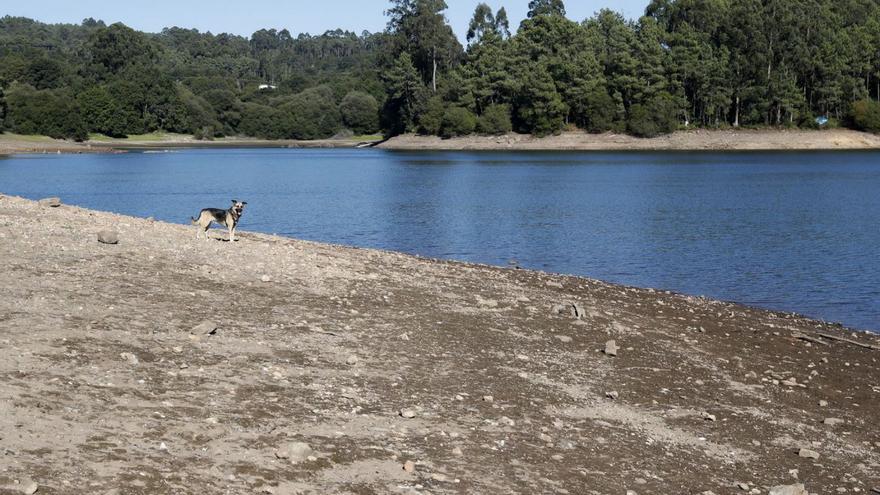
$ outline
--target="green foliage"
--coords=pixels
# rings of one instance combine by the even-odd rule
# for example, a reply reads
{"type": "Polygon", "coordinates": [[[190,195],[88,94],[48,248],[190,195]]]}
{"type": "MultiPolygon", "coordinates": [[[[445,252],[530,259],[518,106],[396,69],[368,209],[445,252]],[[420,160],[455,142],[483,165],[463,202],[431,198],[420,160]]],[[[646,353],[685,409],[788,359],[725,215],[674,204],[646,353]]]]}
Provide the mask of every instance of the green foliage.
{"type": "Polygon", "coordinates": [[[338,108],[332,91],[327,85],[308,89],[287,99],[279,108],[283,115],[283,127],[285,131],[285,137],[301,140],[326,139],[331,137],[341,128],[341,120],[338,108]]]}
{"type": "Polygon", "coordinates": [[[511,113],[508,105],[504,104],[497,104],[487,107],[477,121],[477,132],[489,135],[499,135],[508,133],[512,131],[511,113]]]}
{"type": "Polygon", "coordinates": [[[530,0],[529,5],[528,18],[532,18],[540,16],[553,15],[563,17],[566,13],[563,0],[530,0]]]}
{"type": "Polygon", "coordinates": [[[457,136],[463,136],[473,134],[477,125],[477,119],[474,114],[465,108],[457,107],[450,107],[444,112],[442,120],[440,135],[445,138],[457,136]]]}
{"type": "Polygon", "coordinates": [[[650,138],[674,132],[678,126],[678,116],[679,111],[675,99],[667,93],[659,93],[644,104],[636,104],[631,107],[627,127],[630,133],[638,137],[650,138]]]}
{"type": "Polygon", "coordinates": [[[521,80],[521,86],[515,98],[515,128],[521,132],[535,134],[541,136],[559,133],[565,125],[565,118],[568,113],[568,108],[557,91],[553,80],[548,71],[540,66],[527,68],[521,68],[525,73],[521,80]]]}
{"type": "Polygon", "coordinates": [[[383,123],[388,132],[393,135],[416,130],[416,124],[427,100],[427,92],[409,54],[405,52],[399,56],[391,70],[386,74],[385,83],[387,90],[386,106],[383,110],[383,123]]]}
{"type": "Polygon", "coordinates": [[[88,134],[86,125],[81,119],[79,109],[75,100],[67,90],[38,90],[29,85],[15,83],[6,92],[5,97],[7,106],[6,127],[15,133],[24,134],[38,134],[61,139],[73,139],[79,141],[85,140],[88,134]]]}
{"type": "Polygon", "coordinates": [[[851,118],[856,128],[862,130],[875,133],[880,133],[880,102],[868,100],[860,100],[853,104],[851,112],[851,118]]]}
{"type": "Polygon", "coordinates": [[[423,112],[419,115],[418,124],[418,133],[424,135],[440,135],[442,128],[444,116],[446,112],[446,106],[442,98],[437,95],[428,99],[425,105],[423,112]]]}
{"type": "Polygon", "coordinates": [[[339,109],[343,125],[352,131],[356,134],[368,134],[376,132],[379,128],[379,107],[376,98],[366,92],[354,91],[347,94],[340,103],[339,109]]]}

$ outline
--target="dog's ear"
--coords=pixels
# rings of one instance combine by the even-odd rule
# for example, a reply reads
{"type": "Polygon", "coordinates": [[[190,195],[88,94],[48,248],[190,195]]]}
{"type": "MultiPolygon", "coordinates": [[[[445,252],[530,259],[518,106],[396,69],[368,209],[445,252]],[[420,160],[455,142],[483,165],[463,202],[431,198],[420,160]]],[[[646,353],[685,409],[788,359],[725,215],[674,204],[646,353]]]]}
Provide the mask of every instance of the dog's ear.
{"type": "Polygon", "coordinates": [[[242,202],[242,205],[246,205],[249,203],[245,202],[242,202]]]}
{"type": "Polygon", "coordinates": [[[230,201],[233,203],[234,204],[238,202],[238,201],[234,199],[230,201]]]}

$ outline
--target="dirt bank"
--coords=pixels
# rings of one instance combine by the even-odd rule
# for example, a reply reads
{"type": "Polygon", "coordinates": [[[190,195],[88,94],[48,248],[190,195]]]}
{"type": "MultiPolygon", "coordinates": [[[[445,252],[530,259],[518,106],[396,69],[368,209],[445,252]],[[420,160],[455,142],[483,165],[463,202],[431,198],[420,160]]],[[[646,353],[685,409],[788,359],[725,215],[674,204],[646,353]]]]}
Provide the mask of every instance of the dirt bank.
{"type": "Polygon", "coordinates": [[[528,135],[512,134],[501,136],[475,136],[447,139],[433,137],[409,135],[399,136],[381,144],[381,148],[399,150],[574,150],[597,151],[668,150],[837,150],[880,149],[880,136],[844,129],[821,131],[787,130],[738,130],[716,131],[700,130],[679,132],[666,136],[648,139],[642,139],[620,134],[589,134],[581,132],[572,132],[541,138],[528,135]]]}
{"type": "Polygon", "coordinates": [[[196,241],[194,228],[69,207],[49,208],[16,197],[0,197],[0,252],[4,293],[0,306],[0,493],[77,494],[301,494],[470,493],[493,494],[700,494],[768,493],[770,487],[804,482],[809,493],[868,493],[880,483],[880,357],[877,338],[798,317],[697,298],[611,285],[587,279],[448,262],[243,233],[239,242],[196,241]],[[119,245],[98,244],[97,232],[110,228],[118,233],[119,245]]]}

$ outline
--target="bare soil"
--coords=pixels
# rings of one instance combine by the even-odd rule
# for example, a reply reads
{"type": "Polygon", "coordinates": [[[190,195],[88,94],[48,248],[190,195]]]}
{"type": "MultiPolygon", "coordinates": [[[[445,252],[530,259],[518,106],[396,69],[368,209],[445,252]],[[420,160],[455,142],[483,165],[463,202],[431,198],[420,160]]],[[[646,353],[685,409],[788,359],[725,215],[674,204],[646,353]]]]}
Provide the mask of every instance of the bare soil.
{"type": "Polygon", "coordinates": [[[234,243],[225,242],[225,232],[212,231],[212,241],[196,240],[195,228],[65,206],[50,208],[16,197],[0,197],[0,251],[4,295],[0,301],[0,494],[54,494],[383,494],[387,493],[576,494],[700,494],[767,493],[772,486],[805,483],[810,493],[869,493],[880,484],[880,367],[879,337],[804,318],[695,297],[613,285],[589,279],[452,262],[247,233],[234,243]],[[299,459],[280,459],[290,442],[305,442],[314,452],[299,459]],[[99,244],[98,232],[109,228],[118,234],[118,245],[99,244]],[[616,357],[603,352],[610,339],[619,347],[616,357]],[[818,460],[799,456],[802,447],[816,452],[818,460]]]}
{"type": "Polygon", "coordinates": [[[445,139],[437,137],[406,135],[396,137],[379,145],[380,148],[399,150],[577,150],[591,151],[676,150],[682,151],[697,150],[835,150],[880,149],[880,136],[851,130],[839,129],[817,131],[801,130],[741,130],[698,130],[677,132],[670,135],[646,139],[620,134],[590,134],[583,132],[567,132],[559,135],[540,138],[531,135],[511,134],[500,136],[473,136],[445,139]]]}

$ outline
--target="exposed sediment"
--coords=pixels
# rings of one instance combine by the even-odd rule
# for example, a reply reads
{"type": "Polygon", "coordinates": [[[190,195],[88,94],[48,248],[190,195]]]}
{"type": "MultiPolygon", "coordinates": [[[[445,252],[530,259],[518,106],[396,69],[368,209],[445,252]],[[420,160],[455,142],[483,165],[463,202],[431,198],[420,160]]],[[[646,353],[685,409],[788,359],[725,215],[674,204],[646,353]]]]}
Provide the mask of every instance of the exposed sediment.
{"type": "Polygon", "coordinates": [[[878,337],[795,316],[652,290],[622,287],[582,278],[425,259],[394,253],[333,246],[242,232],[237,243],[197,240],[193,228],[65,206],[51,208],[20,198],[0,197],[0,255],[4,261],[0,310],[0,493],[93,494],[262,493],[439,493],[697,494],[768,493],[771,487],[804,483],[809,493],[868,493],[880,484],[880,382],[878,337]],[[97,242],[101,231],[115,232],[118,245],[97,242]]]}

